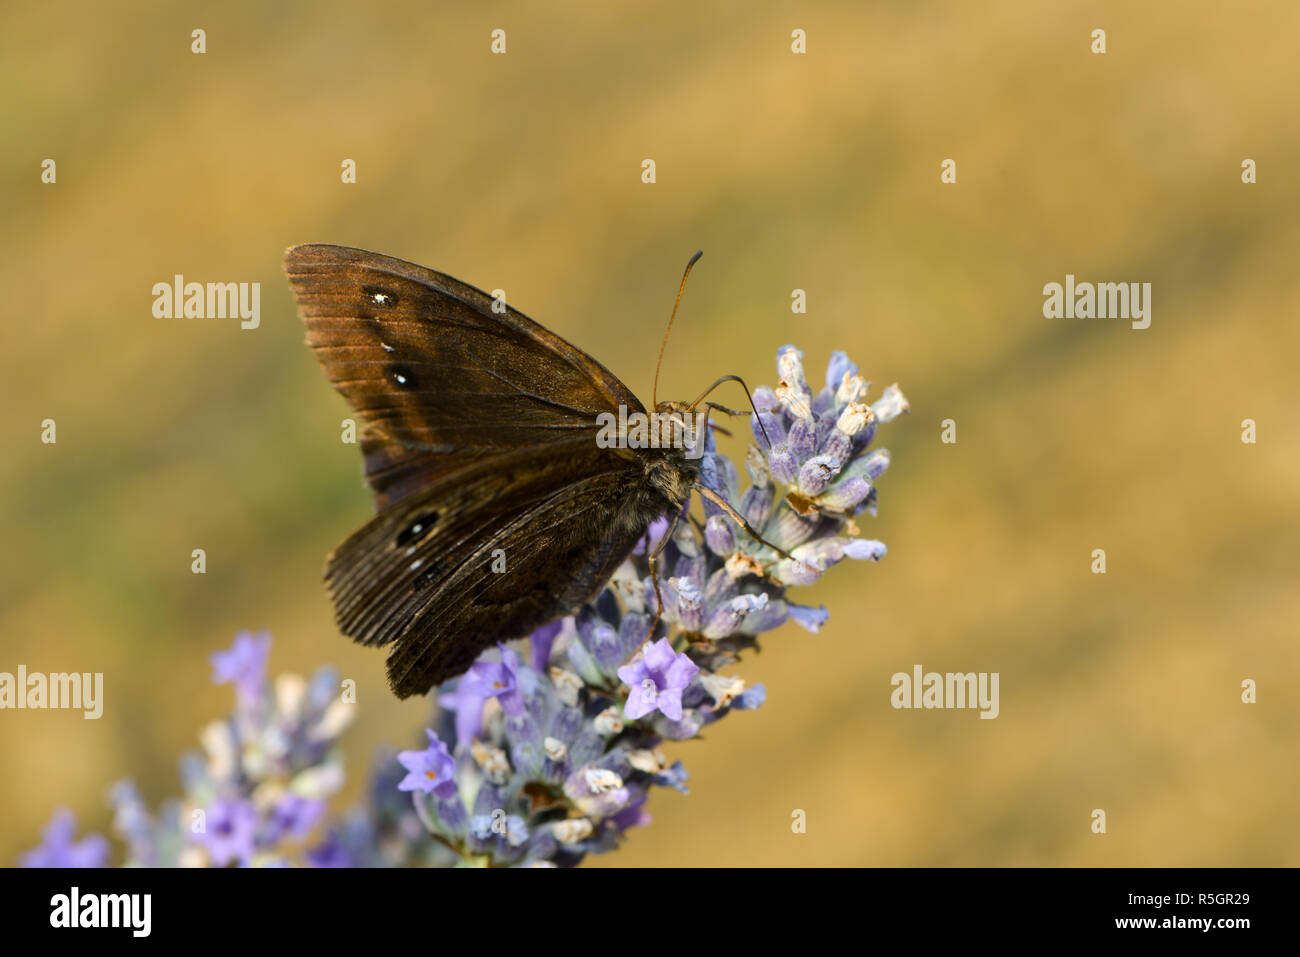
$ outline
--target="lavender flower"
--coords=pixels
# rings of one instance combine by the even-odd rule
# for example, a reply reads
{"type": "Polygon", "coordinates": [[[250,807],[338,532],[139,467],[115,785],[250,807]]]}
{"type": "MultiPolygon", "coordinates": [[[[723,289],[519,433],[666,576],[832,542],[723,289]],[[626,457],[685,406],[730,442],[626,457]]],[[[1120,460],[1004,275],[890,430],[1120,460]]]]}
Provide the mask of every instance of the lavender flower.
{"type": "Polygon", "coordinates": [[[475,697],[484,702],[490,698],[497,698],[508,714],[516,716],[523,713],[523,703],[520,695],[518,673],[520,663],[517,654],[500,645],[501,660],[497,662],[482,660],[476,662],[458,682],[457,689],[462,695],[475,697]]]}
{"type": "MultiPolygon", "coordinates": [[[[332,671],[323,669],[309,682],[291,674],[267,681],[270,637],[240,633],[231,649],[212,656],[215,682],[235,684],[235,710],[202,731],[203,752],[182,759],[183,798],[149,811],[129,781],[113,787],[114,828],[127,844],[127,863],[144,865],[477,866],[572,866],[587,854],[613,850],[631,829],[648,825],[647,798],[655,786],[686,791],[687,770],[662,752],[666,742],[692,738],[728,713],[762,706],[767,690],[728,670],[759,637],[791,620],[813,633],[826,624],[828,611],[790,601],[789,588],[813,582],[842,559],[880,560],[885,544],[859,536],[858,518],[876,514],[876,483],[889,463],[889,452],[872,446],[877,429],[908,409],[896,385],[868,405],[868,385],[843,353],[832,354],[822,390],[811,391],[798,350],[786,345],[777,353],[778,385],[755,389],[754,437],[745,462],[748,488],[709,434],[700,464],[702,483],[722,497],[764,540],[758,542],[715,502],[704,500],[702,528],[680,520],[668,542],[669,518],[657,520],[601,593],[571,616],[535,631],[526,657],[510,644],[487,651],[463,676],[442,686],[425,748],[377,756],[366,801],[321,825],[329,798],[343,784],[336,744],[354,712],[332,671]],[[658,548],[660,580],[652,580],[646,555],[658,548]],[[206,827],[196,831],[193,822],[199,809],[206,809],[206,827]]],[[[64,811],[23,864],[104,864],[108,845],[96,835],[74,844],[75,821],[64,811]]]]}
{"type": "Polygon", "coordinates": [[[327,813],[327,801],[344,783],[337,741],[353,719],[354,707],[342,693],[336,672],[323,668],[309,680],[284,673],[271,682],[265,672],[271,637],[240,633],[229,650],[212,655],[215,683],[235,683],[235,709],[229,718],[209,724],[200,734],[203,752],[185,755],[180,763],[184,798],[165,802],[156,812],[150,812],[131,781],[119,781],[110,791],[115,831],[126,844],[126,864],[144,866],[264,866],[296,862],[304,851],[292,847],[310,839],[327,813]]]}
{"type": "Polygon", "coordinates": [[[210,658],[213,669],[213,683],[233,683],[238,693],[247,700],[256,700],[261,694],[265,680],[265,669],[270,650],[271,639],[269,634],[263,632],[256,636],[248,632],[242,632],[237,635],[231,649],[215,653],[210,658]]]}
{"type": "Polygon", "coordinates": [[[409,773],[397,786],[403,792],[418,790],[426,794],[435,794],[440,797],[449,797],[457,791],[454,776],[455,763],[446,746],[432,730],[427,732],[430,743],[428,749],[404,751],[398,755],[398,761],[409,773]]]}
{"type": "MultiPolygon", "coordinates": [[[[864,511],[875,515],[875,482],[890,463],[887,450],[868,450],[879,424],[890,422],[909,407],[897,385],[890,386],[874,404],[865,404],[869,386],[843,352],[832,353],[823,390],[814,395],[807,383],[802,364],[803,354],[790,345],[778,351],[779,384],[774,390],[763,386],[754,391],[753,433],[758,441],[772,440],[766,451],[753,448],[745,463],[752,485],[741,497],[734,467],[726,460],[706,454],[703,473],[713,489],[723,495],[770,544],[789,553],[789,559],[742,533],[717,505],[706,501],[706,545],[734,571],[747,570],[786,585],[809,584],[843,558],[879,560],[886,553],[884,543],[852,539],[858,530],[854,517],[864,511]]],[[[812,623],[809,615],[800,624],[812,623]]]]}
{"type": "Polygon", "coordinates": [[[203,842],[211,857],[212,863],[218,866],[225,866],[233,861],[243,864],[251,859],[254,849],[254,837],[258,819],[257,812],[249,801],[236,799],[218,798],[207,808],[203,842]]]}
{"type": "Polygon", "coordinates": [[[788,346],[778,352],[779,385],[755,391],[754,433],[762,447],[751,448],[746,464],[751,484],[742,494],[736,469],[708,436],[700,477],[750,523],[766,542],[756,541],[721,508],[706,500],[702,534],[683,521],[659,553],[661,578],[653,582],[645,556],[667,535],[668,519],[657,521],[602,593],[572,616],[533,635],[528,665],[507,646],[487,655],[439,699],[455,710],[457,791],[471,809],[468,828],[460,829],[432,802],[416,806],[430,833],[456,853],[459,863],[567,865],[616,846],[626,830],[649,822],[644,806],[651,787],[685,788],[686,773],[680,762],[669,765],[659,747],[664,741],[690,738],[732,710],[750,710],[764,703],[767,690],[723,671],[760,635],[791,619],[813,633],[826,624],[827,611],[789,601],[788,588],[814,581],[843,558],[879,560],[886,552],[882,542],[857,537],[857,515],[875,512],[875,483],[888,463],[888,452],[870,447],[877,428],[907,410],[906,401],[895,385],[867,406],[867,386],[843,352],[832,355],[825,388],[814,394],[806,382],[800,352],[788,346]]]}
{"type": "Polygon", "coordinates": [[[658,710],[672,721],[682,720],[682,692],[700,670],[687,655],[675,652],[665,637],[648,646],[630,665],[618,669],[619,678],[631,688],[624,711],[625,717],[636,720],[658,710]]]}
{"type": "Polygon", "coordinates": [[[110,850],[107,840],[100,835],[92,833],[79,842],[74,840],[76,829],[76,817],[69,809],[57,810],[44,830],[42,845],[22,856],[22,867],[47,868],[97,868],[106,866],[110,850]]]}
{"type": "Polygon", "coordinates": [[[306,797],[289,792],[284,794],[272,808],[269,814],[266,838],[268,842],[273,844],[282,840],[291,840],[300,841],[306,839],[317,823],[323,819],[327,810],[326,802],[320,799],[306,797]]]}

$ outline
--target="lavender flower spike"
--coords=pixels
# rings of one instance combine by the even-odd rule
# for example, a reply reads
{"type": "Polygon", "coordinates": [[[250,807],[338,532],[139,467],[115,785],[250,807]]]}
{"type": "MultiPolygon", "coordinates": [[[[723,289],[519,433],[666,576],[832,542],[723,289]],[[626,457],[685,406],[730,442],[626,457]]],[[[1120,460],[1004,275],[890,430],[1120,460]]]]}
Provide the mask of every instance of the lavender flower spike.
{"type": "MultiPolygon", "coordinates": [[[[763,705],[769,689],[747,683],[734,667],[760,637],[793,619],[795,642],[826,626],[828,611],[794,601],[790,590],[820,578],[845,559],[881,561],[887,548],[858,527],[876,512],[877,488],[891,459],[874,440],[908,409],[907,400],[894,384],[873,401],[857,366],[841,351],[831,355],[822,389],[813,392],[800,350],[786,345],[777,355],[778,384],[754,389],[753,443],[740,470],[706,437],[699,476],[771,545],[757,541],[714,502],[704,502],[704,525],[682,520],[667,541],[668,518],[659,519],[601,592],[571,616],[533,632],[526,656],[510,643],[488,651],[463,676],[441,687],[425,747],[378,758],[365,802],[330,818],[327,803],[344,782],[337,744],[356,708],[334,673],[324,668],[309,682],[295,675],[265,676],[271,639],[242,632],[229,650],[211,656],[215,681],[236,687],[233,713],[203,730],[204,752],[187,755],[182,764],[183,797],[150,811],[129,781],[112,788],[115,829],[127,846],[126,863],[150,866],[570,866],[618,847],[632,829],[649,824],[648,799],[654,787],[686,791],[687,769],[663,752],[672,742],[691,738],[731,713],[763,705]],[[659,546],[657,592],[646,556],[659,546]],[[206,809],[206,829],[193,832],[193,810],[206,809]]],[[[100,866],[108,860],[108,842],[94,835],[76,843],[72,814],[61,811],[46,830],[43,844],[22,859],[27,866],[100,866]]]]}

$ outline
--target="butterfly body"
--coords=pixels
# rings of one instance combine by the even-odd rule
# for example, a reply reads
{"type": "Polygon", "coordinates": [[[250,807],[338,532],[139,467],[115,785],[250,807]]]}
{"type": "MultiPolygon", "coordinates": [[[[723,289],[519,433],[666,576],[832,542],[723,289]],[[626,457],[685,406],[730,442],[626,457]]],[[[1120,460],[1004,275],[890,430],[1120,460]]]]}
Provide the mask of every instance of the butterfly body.
{"type": "Polygon", "coordinates": [[[387,675],[398,697],[420,694],[467,669],[484,647],[520,637],[588,602],[622,563],[657,516],[681,510],[698,475],[698,462],[682,447],[607,447],[598,441],[600,415],[646,411],[639,400],[596,360],[480,290],[414,264],[349,247],[307,245],[286,252],[286,267],[308,334],[308,341],[331,381],[361,418],[360,445],[378,513],[330,554],[324,576],[342,632],[365,645],[391,645],[387,675]]]}

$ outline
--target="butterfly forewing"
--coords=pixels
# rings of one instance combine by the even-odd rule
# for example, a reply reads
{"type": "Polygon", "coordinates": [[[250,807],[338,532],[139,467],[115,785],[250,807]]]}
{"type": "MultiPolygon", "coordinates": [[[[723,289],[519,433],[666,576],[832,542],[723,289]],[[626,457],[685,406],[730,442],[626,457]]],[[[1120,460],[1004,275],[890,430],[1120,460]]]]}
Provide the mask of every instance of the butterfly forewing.
{"type": "Polygon", "coordinates": [[[380,507],[393,503],[438,475],[461,468],[468,459],[527,445],[541,445],[574,431],[595,434],[598,413],[643,409],[639,401],[613,374],[579,349],[480,290],[433,270],[363,250],[329,245],[303,245],[288,250],[285,265],[308,333],[308,342],[337,390],[347,398],[361,420],[366,473],[380,507]]]}

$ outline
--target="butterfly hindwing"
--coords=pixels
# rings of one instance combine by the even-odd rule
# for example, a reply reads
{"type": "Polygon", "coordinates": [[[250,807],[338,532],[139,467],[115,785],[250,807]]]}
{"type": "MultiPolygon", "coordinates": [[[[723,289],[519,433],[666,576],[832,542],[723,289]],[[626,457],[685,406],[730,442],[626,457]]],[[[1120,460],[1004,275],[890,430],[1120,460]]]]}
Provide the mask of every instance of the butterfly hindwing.
{"type": "Polygon", "coordinates": [[[497,501],[489,510],[470,510],[466,523],[485,518],[474,533],[452,550],[432,549],[431,560],[441,562],[435,581],[412,593],[395,616],[406,625],[388,657],[389,682],[400,697],[419,692],[464,670],[488,645],[526,635],[545,623],[570,612],[595,594],[626,556],[651,519],[665,507],[661,499],[637,506],[638,496],[625,494],[635,472],[596,471],[582,465],[578,449],[570,455],[552,461],[566,473],[564,485],[544,498],[537,498],[538,484],[515,488],[508,502],[497,501]]]}
{"type": "Polygon", "coordinates": [[[424,488],[380,512],[330,554],[325,575],[342,631],[363,644],[384,645],[398,639],[409,630],[411,618],[436,600],[458,601],[463,595],[443,594],[464,565],[471,565],[484,542],[494,542],[494,548],[513,549],[514,545],[497,540],[525,516],[545,511],[548,502],[574,487],[608,488],[630,479],[626,460],[604,455],[593,446],[570,440],[555,450],[524,449],[478,461],[454,475],[433,480],[424,488]]]}

